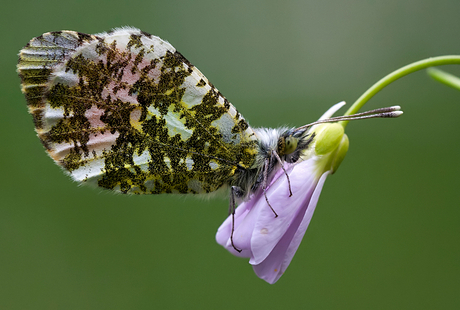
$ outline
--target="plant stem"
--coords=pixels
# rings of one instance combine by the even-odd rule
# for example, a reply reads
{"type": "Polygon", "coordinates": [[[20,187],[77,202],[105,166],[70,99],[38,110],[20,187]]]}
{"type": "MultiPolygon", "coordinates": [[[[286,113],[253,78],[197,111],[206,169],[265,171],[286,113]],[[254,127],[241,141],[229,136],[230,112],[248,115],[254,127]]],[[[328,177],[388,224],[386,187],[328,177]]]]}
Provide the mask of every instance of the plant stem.
{"type": "Polygon", "coordinates": [[[438,69],[434,68],[427,68],[427,73],[434,79],[442,83],[455,89],[460,90],[460,78],[458,78],[458,77],[438,69]]]}
{"type": "MultiPolygon", "coordinates": [[[[357,99],[344,115],[349,115],[357,113],[367,101],[385,87],[396,80],[409,74],[430,67],[442,65],[455,64],[460,64],[460,55],[448,55],[446,56],[442,56],[434,57],[415,62],[405,66],[389,74],[380,80],[372,86],[357,99]]],[[[345,128],[348,122],[349,121],[341,121],[340,124],[345,128]]]]}

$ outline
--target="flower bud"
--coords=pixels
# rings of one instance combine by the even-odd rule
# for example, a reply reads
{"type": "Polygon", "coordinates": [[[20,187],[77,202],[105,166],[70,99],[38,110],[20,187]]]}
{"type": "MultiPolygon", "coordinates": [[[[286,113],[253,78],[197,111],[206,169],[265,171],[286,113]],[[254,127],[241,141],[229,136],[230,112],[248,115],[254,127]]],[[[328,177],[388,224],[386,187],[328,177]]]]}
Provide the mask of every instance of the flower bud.
{"type": "Polygon", "coordinates": [[[330,171],[334,173],[344,158],[348,150],[349,142],[347,135],[344,132],[344,127],[337,123],[330,123],[318,125],[312,128],[312,131],[315,132],[315,137],[314,152],[319,158],[318,164],[321,168],[322,171],[330,171]]]}

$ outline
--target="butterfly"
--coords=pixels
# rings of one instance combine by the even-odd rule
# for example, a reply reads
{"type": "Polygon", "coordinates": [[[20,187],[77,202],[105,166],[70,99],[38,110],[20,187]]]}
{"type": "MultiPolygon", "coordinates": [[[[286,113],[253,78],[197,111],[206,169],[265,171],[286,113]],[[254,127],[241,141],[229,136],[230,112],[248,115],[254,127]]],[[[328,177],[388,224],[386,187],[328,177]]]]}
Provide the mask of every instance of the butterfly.
{"type": "MultiPolygon", "coordinates": [[[[259,188],[265,189],[273,172],[283,168],[283,163],[296,163],[315,137],[308,129],[312,124],[297,128],[253,129],[232,104],[209,82],[207,78],[170,44],[160,38],[134,28],[126,27],[93,35],[70,31],[49,32],[32,39],[20,52],[17,68],[30,113],[33,117],[36,132],[49,155],[75,181],[122,193],[145,194],[175,193],[182,194],[205,194],[230,188],[230,212],[234,212],[236,201],[246,199],[259,188]]],[[[332,118],[324,121],[329,122],[340,120],[332,118]]]]}

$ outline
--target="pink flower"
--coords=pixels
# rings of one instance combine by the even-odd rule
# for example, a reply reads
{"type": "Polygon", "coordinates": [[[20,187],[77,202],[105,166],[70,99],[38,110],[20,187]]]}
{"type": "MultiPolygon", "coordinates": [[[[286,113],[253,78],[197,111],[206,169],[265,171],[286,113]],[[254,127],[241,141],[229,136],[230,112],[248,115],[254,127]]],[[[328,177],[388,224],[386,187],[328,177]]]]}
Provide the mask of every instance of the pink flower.
{"type": "MultiPolygon", "coordinates": [[[[219,228],[216,235],[216,241],[223,246],[231,253],[237,256],[250,258],[249,262],[252,266],[257,276],[271,284],[275,283],[287,269],[304,235],[312,217],[322,189],[327,176],[335,171],[344,157],[348,149],[348,139],[344,132],[343,126],[335,123],[315,125],[310,130],[315,133],[315,138],[311,146],[301,157],[299,161],[293,164],[284,163],[284,167],[290,179],[292,196],[289,196],[289,184],[285,174],[281,168],[276,171],[269,184],[266,191],[269,202],[278,215],[278,218],[266,203],[262,188],[258,189],[249,200],[241,204],[236,208],[233,239],[235,247],[243,251],[237,252],[232,245],[230,238],[232,226],[232,216],[229,216],[219,228]]],[[[344,104],[339,104],[330,109],[322,118],[327,118],[344,104]]]]}
{"type": "Polygon", "coordinates": [[[223,246],[234,255],[251,258],[249,262],[258,276],[271,284],[275,283],[282,275],[290,263],[303,237],[313,215],[320,193],[329,171],[320,174],[314,173],[315,167],[315,159],[311,158],[298,164],[284,164],[291,181],[291,187],[293,195],[289,198],[289,190],[287,180],[282,170],[278,171],[268,189],[267,194],[270,203],[278,215],[277,219],[267,204],[261,189],[250,200],[241,204],[236,210],[235,219],[234,243],[237,248],[242,249],[241,253],[237,252],[230,243],[231,224],[232,218],[228,217],[218,230],[216,237],[217,242],[223,246]]]}

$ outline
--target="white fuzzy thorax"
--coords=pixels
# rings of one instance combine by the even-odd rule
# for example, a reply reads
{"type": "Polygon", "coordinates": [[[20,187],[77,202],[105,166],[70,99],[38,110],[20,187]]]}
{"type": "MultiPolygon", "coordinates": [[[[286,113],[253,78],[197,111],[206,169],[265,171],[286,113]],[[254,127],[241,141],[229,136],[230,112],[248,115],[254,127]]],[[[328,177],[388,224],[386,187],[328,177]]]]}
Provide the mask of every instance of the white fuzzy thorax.
{"type": "Polygon", "coordinates": [[[276,149],[278,141],[281,135],[289,129],[286,127],[281,127],[279,128],[254,128],[254,130],[259,141],[260,141],[260,145],[263,146],[267,147],[270,149],[276,149]]]}

